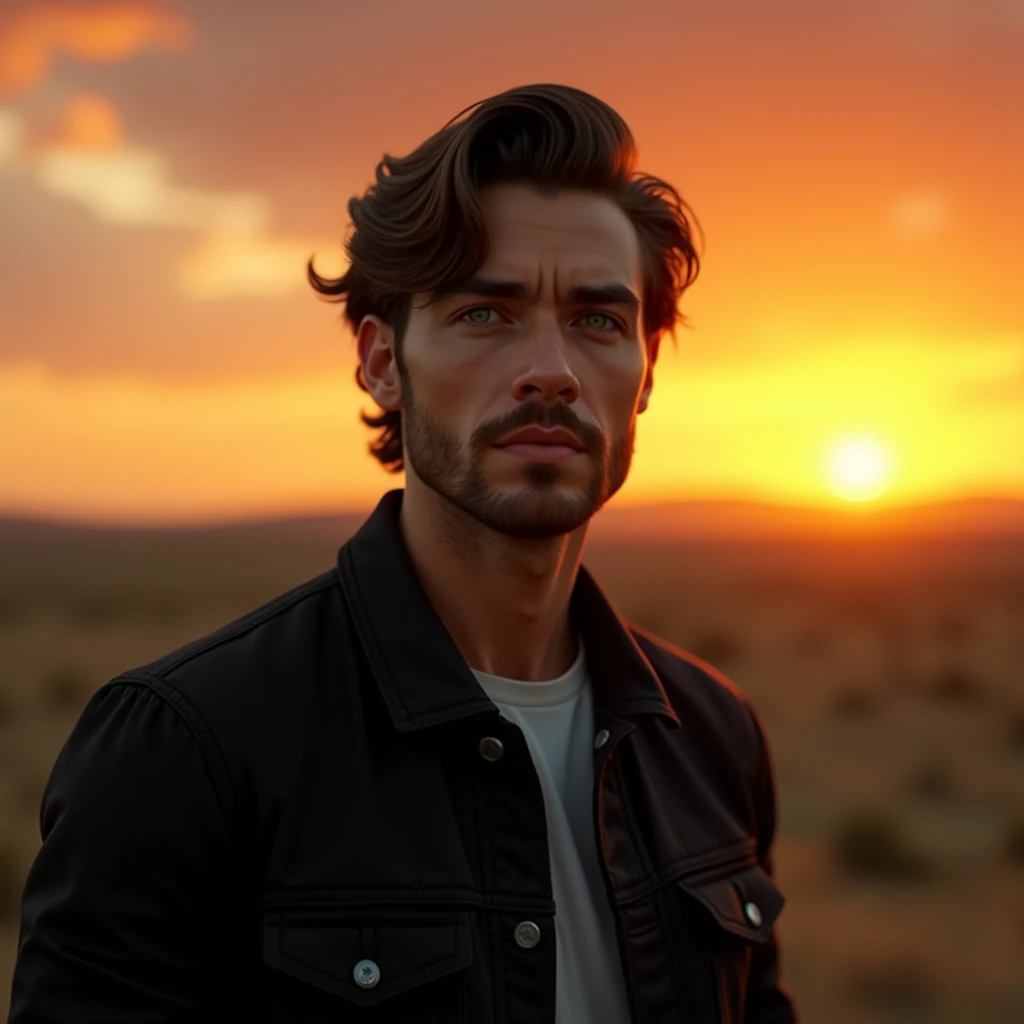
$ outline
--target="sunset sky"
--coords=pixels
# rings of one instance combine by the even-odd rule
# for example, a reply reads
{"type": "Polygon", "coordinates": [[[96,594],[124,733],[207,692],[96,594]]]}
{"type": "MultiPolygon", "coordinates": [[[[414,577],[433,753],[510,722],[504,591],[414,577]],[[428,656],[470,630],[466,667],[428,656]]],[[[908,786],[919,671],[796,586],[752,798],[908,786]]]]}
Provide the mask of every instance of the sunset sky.
{"type": "Polygon", "coordinates": [[[633,472],[617,503],[732,496],[817,506],[1024,494],[1024,0],[807,0],[803,3],[570,0],[300,0],[1,2],[0,7],[0,513],[121,522],[193,521],[366,507],[397,483],[365,453],[369,433],[356,416],[371,403],[351,382],[356,352],[335,307],[319,301],[304,281],[304,261],[315,253],[320,271],[338,271],[349,197],[365,190],[383,153],[405,154],[467,105],[514,85],[556,81],[591,91],[620,111],[637,135],[641,168],[672,181],[696,212],[706,237],[701,276],[682,304],[693,325],[662,345],[651,409],[640,418],[633,472]]]}

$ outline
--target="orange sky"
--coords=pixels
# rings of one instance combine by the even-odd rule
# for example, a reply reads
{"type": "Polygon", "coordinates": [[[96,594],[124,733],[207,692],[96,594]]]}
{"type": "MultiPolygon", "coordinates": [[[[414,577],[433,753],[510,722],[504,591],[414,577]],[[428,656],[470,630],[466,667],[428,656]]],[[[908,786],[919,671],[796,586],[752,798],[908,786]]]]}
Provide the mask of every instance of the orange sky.
{"type": "Polygon", "coordinates": [[[470,0],[371,4],[242,2],[7,2],[0,17],[0,512],[111,520],[189,520],[366,506],[395,482],[368,457],[357,411],[369,401],[351,383],[354,343],[303,282],[304,259],[315,252],[321,269],[337,268],[348,197],[364,188],[383,152],[405,153],[466,105],[518,83],[555,80],[590,90],[619,109],[637,135],[642,168],[672,181],[698,213],[707,240],[701,277],[683,301],[693,326],[662,347],[651,408],[640,420],[636,460],[620,503],[693,496],[748,497],[798,503],[838,503],[831,476],[843,438],[868,437],[889,462],[881,501],[900,503],[977,494],[1024,496],[1024,114],[1024,3],[1019,0],[900,0],[700,3],[525,0],[499,5],[470,0]]]}

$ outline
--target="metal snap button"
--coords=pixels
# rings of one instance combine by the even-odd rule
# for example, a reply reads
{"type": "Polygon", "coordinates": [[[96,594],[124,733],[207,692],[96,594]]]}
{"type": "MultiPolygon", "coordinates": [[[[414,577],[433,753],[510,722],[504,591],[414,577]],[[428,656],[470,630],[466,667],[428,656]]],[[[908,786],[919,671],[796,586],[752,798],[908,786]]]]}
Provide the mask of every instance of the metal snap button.
{"type": "Polygon", "coordinates": [[[479,744],[479,751],[482,757],[487,760],[492,762],[497,761],[503,756],[504,747],[501,741],[494,737],[484,737],[479,744]]]}
{"type": "Polygon", "coordinates": [[[368,989],[375,987],[380,979],[380,970],[377,964],[373,960],[363,959],[356,964],[353,973],[354,978],[356,982],[361,988],[368,989]]]}
{"type": "Polygon", "coordinates": [[[744,907],[744,912],[749,922],[755,927],[760,927],[763,920],[762,914],[758,906],[752,902],[747,902],[744,907]]]}
{"type": "Polygon", "coordinates": [[[515,940],[518,945],[523,948],[532,948],[536,946],[540,940],[541,934],[539,927],[533,921],[524,921],[517,924],[514,934],[515,940]]]}
{"type": "Polygon", "coordinates": [[[595,749],[600,749],[605,745],[610,737],[610,734],[608,730],[603,728],[598,731],[594,739],[594,745],[595,749]]]}

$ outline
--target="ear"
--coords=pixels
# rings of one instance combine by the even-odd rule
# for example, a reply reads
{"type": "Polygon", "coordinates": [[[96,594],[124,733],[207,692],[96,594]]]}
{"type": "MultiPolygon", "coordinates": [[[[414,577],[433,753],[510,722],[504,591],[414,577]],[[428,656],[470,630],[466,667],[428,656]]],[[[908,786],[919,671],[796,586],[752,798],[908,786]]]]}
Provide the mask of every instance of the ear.
{"type": "Polygon", "coordinates": [[[357,346],[362,374],[371,395],[380,407],[386,412],[401,409],[401,391],[394,332],[390,325],[374,315],[367,315],[362,319],[357,332],[357,346]]]}
{"type": "Polygon", "coordinates": [[[647,368],[643,385],[640,393],[637,413],[643,413],[648,406],[653,384],[653,371],[660,347],[660,335],[655,335],[648,339],[648,355],[647,368]]]}

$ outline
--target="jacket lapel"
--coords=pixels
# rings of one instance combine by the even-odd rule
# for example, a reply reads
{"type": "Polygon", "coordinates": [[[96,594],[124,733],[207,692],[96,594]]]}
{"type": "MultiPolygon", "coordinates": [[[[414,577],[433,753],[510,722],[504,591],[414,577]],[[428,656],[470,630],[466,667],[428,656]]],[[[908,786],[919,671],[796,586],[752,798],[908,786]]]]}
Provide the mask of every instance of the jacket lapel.
{"type": "MultiPolygon", "coordinates": [[[[358,532],[339,550],[337,568],[341,589],[355,628],[396,728],[402,731],[417,730],[496,709],[477,682],[456,645],[433,608],[415,572],[398,524],[403,490],[388,491],[358,532]]],[[[679,721],[652,666],[590,573],[581,565],[571,599],[570,616],[583,637],[597,709],[617,717],[652,714],[666,718],[677,728],[679,721]]]]}

